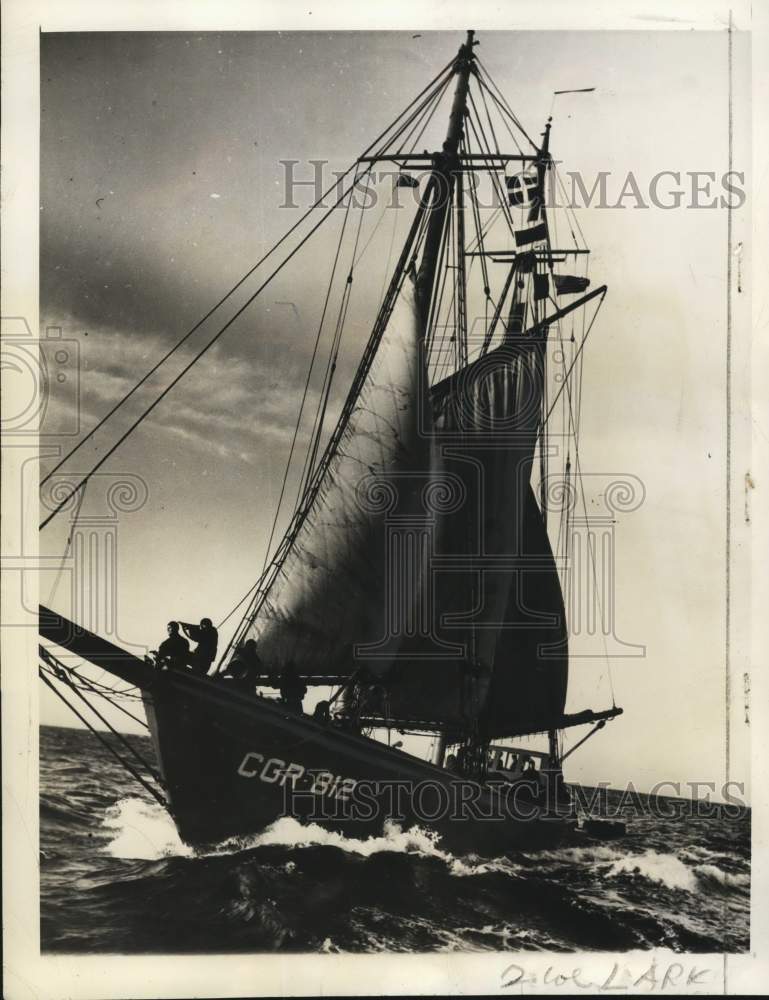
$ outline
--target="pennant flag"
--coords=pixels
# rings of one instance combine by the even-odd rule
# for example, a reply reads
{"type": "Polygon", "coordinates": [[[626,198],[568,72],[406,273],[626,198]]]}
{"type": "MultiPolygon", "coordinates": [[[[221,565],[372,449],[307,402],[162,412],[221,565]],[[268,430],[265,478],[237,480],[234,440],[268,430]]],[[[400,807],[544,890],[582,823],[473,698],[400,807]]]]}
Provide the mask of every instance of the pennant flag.
{"type": "Polygon", "coordinates": [[[573,294],[585,291],[590,284],[589,278],[567,275],[554,275],[554,280],[557,294],[573,294]]]}
{"type": "Polygon", "coordinates": [[[547,299],[549,292],[549,281],[547,273],[539,274],[535,273],[533,276],[534,294],[534,300],[540,300],[547,299]]]}
{"type": "Polygon", "coordinates": [[[516,245],[521,246],[528,245],[532,243],[547,239],[547,227],[545,223],[541,223],[525,230],[515,230],[515,237],[516,245]]]}
{"type": "Polygon", "coordinates": [[[409,174],[403,173],[399,173],[396,180],[396,187],[400,187],[415,188],[419,187],[419,181],[409,174]]]}

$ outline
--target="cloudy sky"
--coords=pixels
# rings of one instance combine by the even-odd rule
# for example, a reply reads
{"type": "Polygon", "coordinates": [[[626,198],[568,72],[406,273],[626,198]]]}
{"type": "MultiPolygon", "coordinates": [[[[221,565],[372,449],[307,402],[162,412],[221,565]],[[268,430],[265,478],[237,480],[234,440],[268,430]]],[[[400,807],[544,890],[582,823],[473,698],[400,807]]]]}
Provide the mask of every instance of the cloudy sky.
{"type": "MultiPolygon", "coordinates": [[[[282,207],[284,160],[298,160],[297,175],[310,177],[309,159],[328,159],[329,170],[345,168],[453,55],[462,38],[454,33],[359,33],[92,34],[41,36],[41,319],[80,347],[80,431],[88,430],[300,215],[282,207]]],[[[647,490],[644,504],[616,522],[616,634],[625,642],[645,645],[646,657],[615,660],[613,685],[627,715],[572,758],[571,777],[588,781],[721,780],[723,775],[724,513],[724,362],[726,318],[726,211],[692,208],[688,193],[679,208],[635,207],[632,197],[622,207],[579,210],[579,222],[593,251],[591,275],[610,289],[586,355],[581,452],[585,472],[636,475],[647,490]]],[[[141,476],[148,485],[145,507],[120,519],[118,575],[120,637],[127,643],[155,645],[168,617],[222,619],[259,575],[305,379],[336,237],[333,227],[279,277],[114,456],[103,471],[141,476]]],[[[553,155],[592,184],[598,171],[607,171],[611,204],[632,170],[647,203],[650,182],[659,171],[715,173],[717,197],[727,162],[727,46],[724,32],[486,32],[477,51],[532,136],[553,113],[553,155]],[[553,90],[595,86],[595,93],[553,99],[553,90]]],[[[385,221],[368,284],[362,280],[343,347],[338,383],[342,392],[368,333],[364,319],[381,295],[382,257],[397,240],[399,222],[385,221]]],[[[583,658],[573,664],[569,708],[598,707],[608,699],[602,663],[583,658]]],[[[115,428],[83,449],[67,468],[84,471],[166,379],[153,381],[115,428]]],[[[72,398],[55,392],[45,429],[52,434],[71,420],[72,398]]],[[[44,532],[44,551],[62,553],[68,528],[65,514],[44,532]]],[[[734,45],[738,97],[745,94],[749,50],[738,35],[734,45]]],[[[736,100],[738,149],[749,107],[736,100]]],[[[65,722],[55,705],[43,700],[43,721],[65,722]]],[[[53,605],[67,611],[66,581],[51,596],[53,605]]],[[[189,343],[199,347],[216,327],[209,323],[189,343]]],[[[662,196],[678,186],[668,177],[662,196]]]]}

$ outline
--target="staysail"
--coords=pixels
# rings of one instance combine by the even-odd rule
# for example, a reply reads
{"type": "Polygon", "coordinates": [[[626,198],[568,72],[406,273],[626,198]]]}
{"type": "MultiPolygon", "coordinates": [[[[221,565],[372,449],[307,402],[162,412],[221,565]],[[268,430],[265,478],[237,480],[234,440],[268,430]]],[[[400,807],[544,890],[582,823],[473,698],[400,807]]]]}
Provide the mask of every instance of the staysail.
{"type": "Polygon", "coordinates": [[[323,674],[348,675],[366,662],[377,674],[386,670],[394,644],[387,639],[388,587],[388,516],[420,516],[422,486],[431,469],[429,396],[412,280],[406,276],[378,350],[317,495],[245,637],[257,638],[260,658],[274,672],[291,663],[302,677],[323,674]]]}

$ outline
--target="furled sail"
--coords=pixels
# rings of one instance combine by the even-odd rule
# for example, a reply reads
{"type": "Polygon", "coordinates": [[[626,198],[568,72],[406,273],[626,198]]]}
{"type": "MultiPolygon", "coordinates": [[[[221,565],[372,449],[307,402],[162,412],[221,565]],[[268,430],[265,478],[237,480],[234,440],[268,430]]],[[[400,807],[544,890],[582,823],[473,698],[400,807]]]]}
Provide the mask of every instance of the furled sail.
{"type": "MultiPolygon", "coordinates": [[[[257,639],[260,658],[271,672],[291,663],[302,676],[332,674],[345,676],[364,663],[377,674],[386,670],[398,640],[389,638],[387,618],[393,599],[403,600],[403,592],[393,593],[388,564],[388,525],[394,517],[420,518],[424,482],[430,478],[431,456],[429,396],[412,280],[407,276],[392,312],[381,343],[319,491],[247,634],[257,639]]],[[[411,595],[416,600],[419,587],[419,571],[412,568],[411,595]]]]}

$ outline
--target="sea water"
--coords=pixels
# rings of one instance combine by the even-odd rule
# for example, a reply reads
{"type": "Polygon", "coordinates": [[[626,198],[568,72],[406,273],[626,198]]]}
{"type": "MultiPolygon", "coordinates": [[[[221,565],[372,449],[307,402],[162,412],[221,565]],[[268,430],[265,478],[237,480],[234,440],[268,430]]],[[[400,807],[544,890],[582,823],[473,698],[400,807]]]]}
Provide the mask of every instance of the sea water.
{"type": "MultiPolygon", "coordinates": [[[[678,951],[743,951],[749,947],[750,813],[731,818],[627,816],[628,834],[618,841],[514,853],[492,859],[450,853],[430,830],[403,830],[391,823],[381,836],[356,840],[284,817],[259,834],[197,851],[182,842],[170,817],[86,731],[43,726],[40,737],[41,801],[41,946],[44,951],[99,953],[294,951],[326,952],[552,950],[621,950],[662,947],[678,951]]],[[[143,755],[152,758],[149,740],[138,740],[143,755]]]]}

